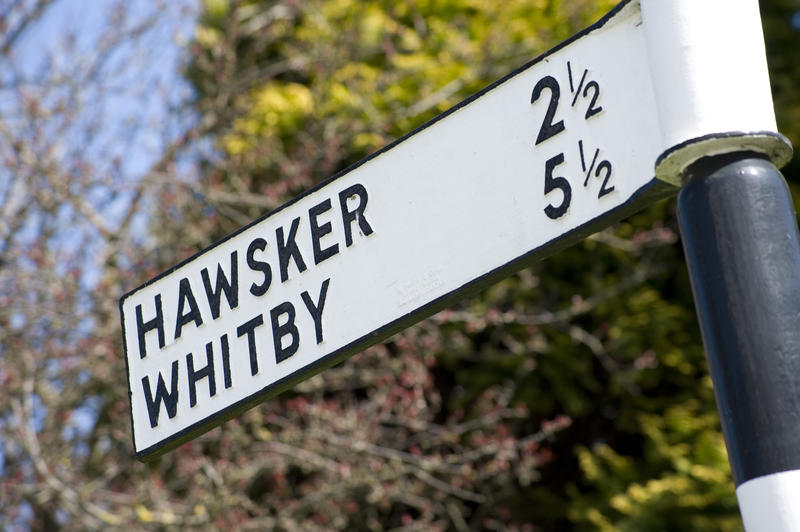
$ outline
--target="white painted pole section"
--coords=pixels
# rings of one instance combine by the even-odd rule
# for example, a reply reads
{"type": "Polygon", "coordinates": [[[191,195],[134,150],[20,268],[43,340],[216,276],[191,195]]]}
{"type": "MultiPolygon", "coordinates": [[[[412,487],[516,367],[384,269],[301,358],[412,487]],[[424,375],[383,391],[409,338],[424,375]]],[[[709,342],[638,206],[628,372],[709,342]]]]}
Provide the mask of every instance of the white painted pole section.
{"type": "Polygon", "coordinates": [[[641,5],[651,76],[656,97],[664,154],[657,163],[656,174],[660,179],[679,185],[680,176],[687,166],[701,157],[745,150],[752,150],[767,154],[779,167],[791,158],[791,147],[777,132],[769,81],[761,23],[757,0],[641,0],[641,5]]]}
{"type": "Polygon", "coordinates": [[[736,491],[743,520],[747,532],[800,532],[800,470],[795,470],[759,477],[745,482],[738,487],[736,491]]]}

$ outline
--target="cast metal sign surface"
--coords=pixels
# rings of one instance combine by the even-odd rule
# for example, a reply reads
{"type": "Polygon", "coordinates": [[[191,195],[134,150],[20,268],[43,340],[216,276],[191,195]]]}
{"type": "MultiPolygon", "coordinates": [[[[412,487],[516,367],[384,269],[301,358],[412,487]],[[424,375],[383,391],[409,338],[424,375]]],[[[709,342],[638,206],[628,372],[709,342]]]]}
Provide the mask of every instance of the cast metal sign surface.
{"type": "Polygon", "coordinates": [[[315,373],[437,311],[452,302],[606,226],[676,189],[654,179],[654,162],[662,151],[657,112],[647,64],[638,3],[624,2],[601,21],[401,139],[122,297],[120,303],[127,367],[135,452],[139,459],[150,459],[217,425],[315,373]]]}

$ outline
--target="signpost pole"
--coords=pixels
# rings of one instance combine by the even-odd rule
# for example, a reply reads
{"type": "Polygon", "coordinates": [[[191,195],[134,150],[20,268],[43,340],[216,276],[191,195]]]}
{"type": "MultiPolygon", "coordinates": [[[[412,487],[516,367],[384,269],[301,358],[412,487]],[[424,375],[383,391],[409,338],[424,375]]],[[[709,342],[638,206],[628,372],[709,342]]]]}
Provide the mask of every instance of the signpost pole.
{"type": "Polygon", "coordinates": [[[794,210],[787,185],[776,167],[762,156],[743,152],[701,159],[686,170],[687,181],[678,196],[679,223],[701,329],[743,520],[748,531],[800,531],[800,358],[800,243],[794,210]]]}

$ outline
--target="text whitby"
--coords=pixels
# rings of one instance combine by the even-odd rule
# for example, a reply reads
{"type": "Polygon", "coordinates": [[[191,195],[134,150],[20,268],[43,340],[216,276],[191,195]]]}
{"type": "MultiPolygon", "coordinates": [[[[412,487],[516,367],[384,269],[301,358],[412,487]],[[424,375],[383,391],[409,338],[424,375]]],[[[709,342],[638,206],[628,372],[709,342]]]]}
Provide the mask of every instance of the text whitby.
{"type": "Polygon", "coordinates": [[[303,278],[305,274],[374,233],[368,214],[368,192],[362,184],[354,184],[334,194],[281,225],[269,225],[205,266],[178,270],[184,273],[175,283],[135,305],[135,329],[139,347],[130,353],[145,363],[157,360],[153,370],[141,378],[131,391],[144,399],[151,428],[157,427],[164,412],[172,420],[180,410],[196,407],[236,384],[233,366],[242,359],[247,371],[238,373],[254,377],[263,371],[268,356],[275,365],[285,363],[306,343],[321,344],[325,338],[325,310],[333,279],[327,277],[312,287],[306,282],[299,283],[304,289],[294,297],[270,297],[276,285],[303,278]],[[226,324],[222,333],[208,337],[207,324],[219,321],[226,324]],[[182,339],[192,340],[194,347],[190,352],[178,351],[182,339]]]}

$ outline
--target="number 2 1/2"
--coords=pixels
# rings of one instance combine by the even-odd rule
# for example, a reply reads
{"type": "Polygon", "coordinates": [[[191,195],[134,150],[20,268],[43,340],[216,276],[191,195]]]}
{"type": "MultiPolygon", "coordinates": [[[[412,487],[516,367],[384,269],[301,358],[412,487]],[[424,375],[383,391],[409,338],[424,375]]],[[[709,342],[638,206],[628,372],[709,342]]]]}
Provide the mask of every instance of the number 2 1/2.
{"type": "MultiPolygon", "coordinates": [[[[536,140],[535,146],[566,130],[564,121],[553,122],[557,111],[561,94],[559,82],[552,76],[548,75],[540,79],[534,87],[531,97],[531,104],[537,102],[545,89],[550,89],[550,100],[536,140]]],[[[582,95],[587,99],[592,92],[589,105],[583,119],[588,120],[602,111],[604,107],[596,105],[600,94],[600,86],[596,81],[592,80],[584,86],[583,83],[586,76],[587,70],[573,99],[572,108],[576,105],[582,89],[582,95]]]]}

